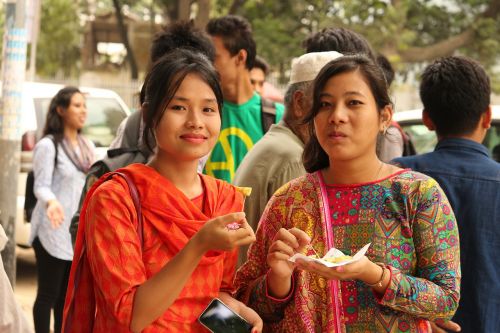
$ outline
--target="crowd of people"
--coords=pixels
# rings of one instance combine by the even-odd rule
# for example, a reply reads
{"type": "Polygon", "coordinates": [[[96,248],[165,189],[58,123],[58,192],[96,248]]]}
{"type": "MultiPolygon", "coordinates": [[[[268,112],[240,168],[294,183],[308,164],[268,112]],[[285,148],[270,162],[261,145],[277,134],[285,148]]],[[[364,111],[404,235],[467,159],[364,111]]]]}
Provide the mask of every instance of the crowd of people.
{"type": "Polygon", "coordinates": [[[480,63],[459,55],[438,59],[424,69],[420,85],[424,124],[438,135],[436,151],[414,157],[409,136],[391,119],[395,110],[388,91],[395,74],[387,59],[375,53],[366,38],[346,28],[325,28],[303,41],[305,52],[291,63],[290,77],[283,104],[263,96],[264,81],[270,66],[257,57],[250,24],[243,18],[231,15],[210,20],[204,33],[189,23],[174,23],[165,27],[152,42],[151,65],[140,94],[141,110],[124,121],[112,146],[116,152],[94,164],[93,144],[80,134],[86,118],[85,98],[75,87],[64,88],[52,100],[43,137],[34,152],[34,191],[38,201],[33,214],[31,239],[37,258],[38,290],[33,313],[36,333],[49,333],[51,310],[54,315],[54,332],[207,332],[200,315],[215,297],[250,324],[252,332],[494,332],[500,329],[500,290],[498,286],[500,238],[500,167],[481,143],[491,125],[490,80],[480,63]],[[334,248],[351,257],[368,243],[367,253],[346,265],[331,267],[307,259],[289,260],[298,253],[318,259],[334,248]]]}

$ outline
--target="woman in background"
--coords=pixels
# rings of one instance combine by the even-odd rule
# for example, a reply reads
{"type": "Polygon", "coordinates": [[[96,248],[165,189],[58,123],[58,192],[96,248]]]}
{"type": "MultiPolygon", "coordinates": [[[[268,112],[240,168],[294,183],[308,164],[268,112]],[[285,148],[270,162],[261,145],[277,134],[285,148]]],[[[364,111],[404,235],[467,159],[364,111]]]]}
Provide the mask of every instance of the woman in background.
{"type": "Polygon", "coordinates": [[[94,144],[80,134],[87,118],[87,112],[84,95],[75,87],[65,87],[54,96],[50,103],[42,139],[36,144],[33,157],[34,187],[34,193],[37,198],[37,202],[32,214],[30,240],[35,252],[37,264],[37,279],[38,285],[37,294],[33,309],[34,324],[36,333],[49,333],[51,310],[54,309],[54,333],[61,331],[63,309],[70,267],[73,256],[73,251],[69,229],[70,220],[76,210],[85,179],[85,175],[94,160],[94,144]]]}

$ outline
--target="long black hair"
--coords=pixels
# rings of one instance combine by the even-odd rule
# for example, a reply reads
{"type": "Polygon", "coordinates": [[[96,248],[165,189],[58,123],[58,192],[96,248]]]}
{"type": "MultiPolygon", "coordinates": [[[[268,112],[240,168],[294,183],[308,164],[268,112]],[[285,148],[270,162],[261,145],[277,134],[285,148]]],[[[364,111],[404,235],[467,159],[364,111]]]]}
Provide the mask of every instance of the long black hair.
{"type": "Polygon", "coordinates": [[[303,163],[307,172],[311,173],[325,168],[329,166],[329,157],[320,144],[315,133],[314,124],[314,119],[319,112],[320,108],[321,100],[320,96],[328,80],[335,76],[345,73],[352,72],[358,70],[365,80],[371,91],[374,97],[379,115],[385,106],[392,104],[388,91],[387,83],[382,69],[369,58],[364,55],[351,55],[341,57],[334,60],[324,66],[314,81],[313,86],[313,103],[310,111],[304,119],[304,123],[308,124],[310,139],[305,145],[303,156],[303,163]]]}
{"type": "Polygon", "coordinates": [[[81,94],[81,91],[77,88],[73,86],[67,86],[58,91],[56,95],[52,99],[49,106],[46,118],[45,126],[43,132],[43,136],[52,135],[56,141],[56,142],[60,142],[62,140],[64,133],[64,124],[62,116],[57,112],[58,107],[59,107],[65,110],[70,106],[71,100],[74,94],[78,93],[81,94]]]}
{"type": "Polygon", "coordinates": [[[147,103],[147,110],[143,116],[144,122],[143,141],[150,150],[153,151],[150,137],[154,137],[154,131],[158,125],[168,105],[186,76],[191,73],[195,73],[210,86],[215,95],[220,113],[222,110],[223,98],[218,75],[215,69],[207,57],[200,53],[186,49],[178,49],[170,52],[163,56],[154,64],[145,79],[145,83],[143,88],[144,98],[144,102],[147,103]]]}

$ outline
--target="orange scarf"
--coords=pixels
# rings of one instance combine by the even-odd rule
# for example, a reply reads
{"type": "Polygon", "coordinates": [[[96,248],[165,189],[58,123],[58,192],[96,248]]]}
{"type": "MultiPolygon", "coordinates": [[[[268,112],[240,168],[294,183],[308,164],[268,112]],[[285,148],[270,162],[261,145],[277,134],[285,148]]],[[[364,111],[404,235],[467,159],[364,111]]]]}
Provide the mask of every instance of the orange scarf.
{"type": "MultiPolygon", "coordinates": [[[[225,182],[207,176],[201,175],[205,189],[203,210],[198,209],[195,204],[170,182],[150,167],[140,164],[134,164],[117,171],[125,174],[132,179],[138,190],[140,198],[144,223],[143,228],[156,231],[154,233],[167,248],[169,253],[178,253],[195,233],[210,219],[233,212],[242,211],[243,207],[243,195],[237,191],[235,187],[225,182]]],[[[87,256],[84,251],[84,244],[89,241],[85,235],[87,214],[99,214],[99,212],[88,212],[87,208],[94,192],[105,180],[106,175],[95,183],[88,193],[84,202],[80,218],[79,230],[76,241],[74,258],[71,270],[65,305],[63,332],[92,332],[96,311],[95,286],[94,279],[87,256]]],[[[210,265],[222,259],[226,252],[210,251],[200,261],[199,266],[210,265]]],[[[116,182],[121,184],[123,188],[128,190],[125,180],[115,176],[110,182],[116,182]]],[[[145,243],[149,233],[144,233],[145,243]]],[[[134,217],[133,225],[138,224],[134,217]]]]}

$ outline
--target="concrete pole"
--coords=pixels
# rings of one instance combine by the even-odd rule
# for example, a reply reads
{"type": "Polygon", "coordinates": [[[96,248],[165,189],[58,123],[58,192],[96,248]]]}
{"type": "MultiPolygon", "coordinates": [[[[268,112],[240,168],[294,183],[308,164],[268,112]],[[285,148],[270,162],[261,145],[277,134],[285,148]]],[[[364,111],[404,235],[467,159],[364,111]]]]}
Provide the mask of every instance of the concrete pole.
{"type": "Polygon", "coordinates": [[[20,140],[22,135],[21,112],[22,89],[26,70],[26,51],[25,4],[24,0],[8,0],[5,5],[6,11],[6,24],[3,42],[2,67],[2,93],[0,101],[0,222],[6,232],[9,242],[1,254],[6,272],[13,287],[15,284],[16,267],[15,244],[15,229],[18,173],[20,169],[20,140]]]}

